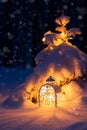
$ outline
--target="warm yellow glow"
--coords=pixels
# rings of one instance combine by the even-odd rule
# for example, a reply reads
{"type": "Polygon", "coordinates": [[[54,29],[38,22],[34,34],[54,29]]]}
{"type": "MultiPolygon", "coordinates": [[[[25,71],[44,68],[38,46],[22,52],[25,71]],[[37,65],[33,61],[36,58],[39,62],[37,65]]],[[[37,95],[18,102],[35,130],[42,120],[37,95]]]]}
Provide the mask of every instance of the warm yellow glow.
{"type": "Polygon", "coordinates": [[[44,43],[46,40],[45,36],[42,40],[44,43]]]}
{"type": "MultiPolygon", "coordinates": [[[[55,68],[54,64],[50,64],[47,69],[46,72],[46,73],[41,74],[38,79],[37,78],[34,82],[34,78],[30,79],[29,84],[27,84],[26,89],[27,93],[26,94],[26,99],[30,99],[32,102],[32,98],[34,97],[38,99],[37,100],[40,104],[41,107],[45,107],[49,108],[47,107],[54,108],[56,106],[58,107],[59,106],[63,107],[71,104],[67,103],[69,104],[66,103],[69,102],[80,95],[80,93],[81,89],[80,89],[78,84],[76,82],[72,81],[71,83],[67,84],[66,83],[64,78],[63,75],[66,75],[66,79],[68,79],[68,77],[71,77],[72,80],[73,76],[72,74],[71,76],[71,72],[66,69],[63,68],[57,71],[57,68],[55,68]],[[53,83],[59,87],[61,82],[62,87],[61,88],[61,92],[55,92],[54,85],[52,88],[52,84],[50,85],[45,84],[47,83],[46,80],[49,76],[51,76],[55,78],[55,83],[53,83]],[[34,87],[35,85],[35,89],[34,87]],[[43,85],[44,84],[46,85],[43,85]]],[[[67,61],[67,64],[73,64],[71,63],[67,61]]],[[[34,75],[34,76],[38,74],[36,73],[32,74],[34,75]]],[[[78,70],[76,74],[80,73],[78,72],[78,70]]],[[[16,101],[17,101],[17,99],[13,99],[16,101]]],[[[77,63],[76,61],[73,62],[77,63]]],[[[60,66],[60,64],[57,65],[60,66]]],[[[75,66],[77,65],[76,63],[75,66]]]]}
{"type": "Polygon", "coordinates": [[[54,33],[50,31],[48,31],[44,34],[44,38],[42,39],[43,43],[44,41],[47,45],[49,41],[49,45],[51,43],[56,46],[58,46],[60,44],[64,43],[68,44],[69,43],[68,40],[70,39],[74,39],[72,38],[76,36],[74,35],[81,34],[81,32],[79,28],[72,28],[68,30],[67,30],[66,26],[70,21],[70,17],[63,15],[61,16],[57,19],[54,21],[59,25],[61,26],[55,28],[55,32],[56,31],[59,33],[54,33]]]}
{"type": "Polygon", "coordinates": [[[70,20],[70,17],[63,15],[62,15],[57,19],[55,21],[56,23],[62,26],[66,26],[68,22],[69,24],[70,20]]]}
{"type": "Polygon", "coordinates": [[[54,41],[54,45],[57,46],[62,43],[62,39],[58,39],[54,41]]]}
{"type": "Polygon", "coordinates": [[[55,107],[55,92],[52,86],[48,85],[46,85],[42,86],[42,88],[40,90],[40,106],[43,107],[55,107]]]}
{"type": "Polygon", "coordinates": [[[68,38],[67,37],[67,34],[64,32],[61,33],[61,38],[64,39],[68,38]]]}
{"type": "Polygon", "coordinates": [[[50,46],[50,50],[53,50],[53,48],[54,47],[50,46]]]}

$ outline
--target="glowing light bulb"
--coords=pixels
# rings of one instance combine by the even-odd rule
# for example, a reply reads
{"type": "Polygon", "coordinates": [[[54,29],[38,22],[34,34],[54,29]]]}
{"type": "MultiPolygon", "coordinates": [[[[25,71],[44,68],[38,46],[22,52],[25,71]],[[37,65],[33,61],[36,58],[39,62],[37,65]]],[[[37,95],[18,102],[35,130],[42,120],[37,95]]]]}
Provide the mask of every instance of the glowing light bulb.
{"type": "Polygon", "coordinates": [[[61,38],[64,39],[67,37],[66,33],[64,32],[61,33],[61,38]]]}
{"type": "Polygon", "coordinates": [[[46,40],[45,36],[43,39],[42,37],[42,41],[45,42],[46,40]]]}

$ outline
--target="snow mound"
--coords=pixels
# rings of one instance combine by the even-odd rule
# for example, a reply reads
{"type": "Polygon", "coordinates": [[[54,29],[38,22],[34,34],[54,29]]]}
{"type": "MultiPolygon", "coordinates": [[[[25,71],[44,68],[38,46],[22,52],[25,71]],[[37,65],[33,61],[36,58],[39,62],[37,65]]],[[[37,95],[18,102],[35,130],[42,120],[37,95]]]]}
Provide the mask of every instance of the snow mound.
{"type": "MultiPolygon", "coordinates": [[[[82,88],[82,84],[85,82],[82,80],[86,80],[87,72],[87,55],[78,49],[77,47],[70,44],[63,43],[55,47],[51,50],[49,49],[50,47],[50,45],[45,49],[40,52],[36,57],[35,59],[37,64],[33,72],[29,77],[29,78],[26,83],[25,87],[25,91],[23,90],[24,99],[30,99],[32,102],[32,99],[34,99],[38,100],[38,94],[40,89],[42,85],[47,83],[46,80],[51,76],[55,79],[55,83],[59,86],[62,87],[62,93],[65,93],[65,89],[64,85],[67,85],[71,87],[66,87],[66,89],[67,93],[70,89],[70,95],[72,92],[72,90],[77,92],[77,96],[78,95],[81,95],[82,88]],[[70,82],[74,81],[73,85],[71,85],[72,83],[70,82]],[[80,79],[82,83],[80,85],[80,79]],[[77,89],[79,90],[80,88],[80,91],[77,91],[77,89]]],[[[76,93],[74,93],[74,97],[76,94],[76,93]]],[[[68,98],[70,98],[69,96],[68,98]]]]}

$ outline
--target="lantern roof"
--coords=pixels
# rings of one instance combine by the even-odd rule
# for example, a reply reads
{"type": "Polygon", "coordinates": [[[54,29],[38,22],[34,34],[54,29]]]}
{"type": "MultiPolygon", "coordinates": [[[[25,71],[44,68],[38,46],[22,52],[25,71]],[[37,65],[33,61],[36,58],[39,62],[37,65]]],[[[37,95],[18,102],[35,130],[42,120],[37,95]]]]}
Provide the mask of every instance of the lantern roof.
{"type": "Polygon", "coordinates": [[[46,81],[47,82],[54,82],[55,81],[51,75],[46,81]]]}

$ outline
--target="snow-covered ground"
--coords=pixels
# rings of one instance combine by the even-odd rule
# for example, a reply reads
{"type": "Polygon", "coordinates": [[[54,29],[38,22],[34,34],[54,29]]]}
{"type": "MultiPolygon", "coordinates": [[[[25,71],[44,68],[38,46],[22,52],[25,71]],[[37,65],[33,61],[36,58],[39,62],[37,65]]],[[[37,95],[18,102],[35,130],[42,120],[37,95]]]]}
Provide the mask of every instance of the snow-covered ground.
{"type": "Polygon", "coordinates": [[[14,109],[16,110],[1,108],[0,111],[0,129],[3,130],[87,130],[87,111],[86,113],[87,108],[80,108],[79,106],[78,110],[70,109],[72,110],[66,110],[58,108],[52,109],[46,109],[40,108],[36,105],[29,103],[29,105],[28,106],[19,108],[20,109],[14,109]]]}
{"type": "Polygon", "coordinates": [[[27,101],[23,103],[16,107],[14,106],[18,104],[13,104],[13,102],[10,102],[7,99],[10,93],[21,84],[25,82],[25,80],[29,74],[32,70],[31,68],[29,69],[15,68],[17,69],[10,69],[3,67],[1,67],[0,70],[0,130],[87,130],[87,94],[84,92],[85,95],[83,99],[84,100],[84,104],[78,104],[78,105],[70,101],[68,103],[67,102],[65,106],[56,108],[40,108],[37,103],[37,105],[32,103],[29,101],[27,101]],[[10,105],[8,104],[10,103],[10,105]]]}

